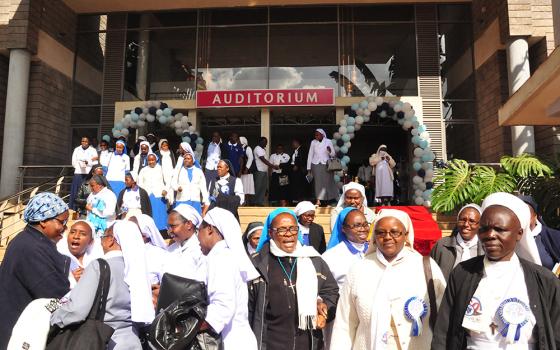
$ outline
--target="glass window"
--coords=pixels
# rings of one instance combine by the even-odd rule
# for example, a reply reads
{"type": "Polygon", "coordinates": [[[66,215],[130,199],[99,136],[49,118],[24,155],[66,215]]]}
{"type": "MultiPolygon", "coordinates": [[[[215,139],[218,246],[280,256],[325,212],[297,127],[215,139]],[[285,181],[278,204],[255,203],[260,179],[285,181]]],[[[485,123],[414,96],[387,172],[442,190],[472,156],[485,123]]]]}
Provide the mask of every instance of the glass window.
{"type": "MultiPolygon", "coordinates": [[[[149,37],[149,63],[149,98],[153,100],[176,99],[190,99],[194,98],[196,75],[195,63],[196,63],[196,28],[184,28],[186,29],[162,30],[151,31],[149,37]]],[[[148,74],[147,67],[143,74],[148,74]]],[[[137,70],[139,75],[142,71],[137,70]]],[[[138,62],[142,62],[139,58],[138,62]]]]}
{"type": "Polygon", "coordinates": [[[472,123],[446,123],[446,140],[448,159],[461,159],[472,162],[477,161],[477,155],[478,133],[476,129],[476,125],[472,123]]]}
{"type": "Polygon", "coordinates": [[[337,49],[337,24],[319,25],[279,25],[270,27],[270,89],[302,88],[326,88],[331,87],[336,89],[337,85],[336,81],[333,77],[338,72],[337,49]]]}
{"type": "Polygon", "coordinates": [[[447,121],[462,119],[476,119],[476,107],[474,101],[462,101],[446,100],[442,102],[442,108],[443,118],[447,121]]]}
{"type": "Polygon", "coordinates": [[[267,28],[263,26],[250,26],[246,27],[230,27],[226,28],[216,27],[205,27],[199,29],[198,63],[198,76],[197,89],[208,90],[253,89],[267,88],[268,73],[267,68],[267,28]]]}
{"type": "Polygon", "coordinates": [[[341,87],[341,96],[408,96],[417,95],[417,74],[415,24],[395,23],[393,24],[341,24],[340,29],[341,42],[340,47],[341,56],[340,60],[341,70],[335,77],[341,87]]]}
{"type": "Polygon", "coordinates": [[[73,97],[73,105],[93,105],[100,104],[103,86],[103,71],[105,56],[105,45],[106,33],[89,33],[87,34],[80,34],[77,39],[78,47],[75,62],[74,88],[73,97]]]}
{"type": "Polygon", "coordinates": [[[94,127],[81,127],[77,128],[72,128],[72,142],[70,145],[71,147],[75,147],[80,144],[81,138],[85,136],[89,137],[90,140],[95,139],[93,138],[98,139],[98,135],[99,133],[98,128],[94,127]]]}
{"type": "Polygon", "coordinates": [[[197,22],[197,11],[183,11],[181,12],[161,12],[157,13],[149,14],[149,27],[167,27],[190,26],[196,26],[197,22]]]}
{"type": "Polygon", "coordinates": [[[337,22],[337,8],[333,6],[327,7],[319,7],[315,6],[311,7],[298,7],[272,7],[270,10],[270,23],[287,23],[310,22],[337,22]]]}
{"type": "Polygon", "coordinates": [[[107,24],[107,15],[81,15],[78,19],[78,31],[82,32],[85,31],[91,32],[96,31],[101,31],[106,30],[107,24]]]}
{"type": "Polygon", "coordinates": [[[471,21],[471,4],[445,4],[443,5],[438,5],[438,20],[441,22],[451,21],[452,22],[467,22],[471,21]]]}
{"type": "Polygon", "coordinates": [[[381,22],[404,21],[414,21],[414,7],[410,5],[353,5],[349,6],[342,6],[340,9],[341,21],[346,22],[381,22]]]}
{"type": "Polygon", "coordinates": [[[73,107],[72,110],[71,120],[72,124],[76,125],[93,124],[99,124],[100,120],[100,116],[101,108],[99,107],[73,107]]]}
{"type": "Polygon", "coordinates": [[[265,24],[268,20],[268,8],[264,7],[260,7],[258,8],[220,9],[205,10],[201,11],[200,24],[205,26],[212,25],[225,25],[248,24],[265,24]]]}

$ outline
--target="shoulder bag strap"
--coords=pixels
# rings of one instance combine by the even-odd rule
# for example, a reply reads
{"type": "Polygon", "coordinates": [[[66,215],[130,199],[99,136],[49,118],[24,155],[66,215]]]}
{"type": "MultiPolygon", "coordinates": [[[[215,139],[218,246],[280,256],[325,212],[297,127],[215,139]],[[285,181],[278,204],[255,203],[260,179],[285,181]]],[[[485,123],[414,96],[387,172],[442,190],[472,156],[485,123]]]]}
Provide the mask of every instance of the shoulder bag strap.
{"type": "Polygon", "coordinates": [[[100,278],[93,305],[87,318],[88,319],[103,321],[105,313],[106,304],[110,283],[110,268],[107,262],[103,258],[97,259],[100,269],[100,278]]]}
{"type": "Polygon", "coordinates": [[[434,284],[429,256],[423,256],[423,263],[424,271],[428,293],[430,309],[429,325],[433,331],[437,317],[437,308],[435,292],[434,284]]]}

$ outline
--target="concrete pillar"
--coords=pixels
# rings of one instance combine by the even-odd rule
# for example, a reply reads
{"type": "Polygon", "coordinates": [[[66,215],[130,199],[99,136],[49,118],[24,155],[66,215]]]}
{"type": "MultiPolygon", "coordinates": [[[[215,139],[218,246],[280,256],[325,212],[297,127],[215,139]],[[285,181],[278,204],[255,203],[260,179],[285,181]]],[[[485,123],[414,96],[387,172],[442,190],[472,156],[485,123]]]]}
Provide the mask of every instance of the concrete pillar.
{"type": "Polygon", "coordinates": [[[266,108],[262,108],[261,111],[261,118],[260,122],[261,126],[261,136],[266,137],[268,141],[268,145],[266,149],[267,157],[271,156],[270,155],[271,141],[271,132],[270,123],[271,125],[270,109],[266,108]]]}
{"type": "Polygon", "coordinates": [[[341,120],[344,119],[345,112],[344,111],[344,107],[336,107],[336,111],[335,120],[336,124],[339,125],[341,120]]]}
{"type": "Polygon", "coordinates": [[[201,131],[199,127],[197,112],[197,110],[195,109],[190,109],[192,110],[188,110],[188,120],[196,130],[200,132],[201,131]]]}
{"type": "Polygon", "coordinates": [[[136,89],[138,97],[142,100],[147,100],[147,95],[148,67],[149,61],[150,32],[147,29],[149,25],[150,14],[142,14],[140,17],[139,43],[137,61],[136,84],[136,89]]]}
{"type": "Polygon", "coordinates": [[[25,136],[25,129],[27,106],[31,53],[24,49],[12,49],[10,52],[6,102],[4,132],[2,162],[2,169],[0,179],[0,197],[5,197],[18,191],[18,180],[19,168],[23,163],[25,136]]]}
{"type": "MultiPolygon", "coordinates": [[[[508,72],[509,91],[510,96],[518,90],[530,77],[529,52],[528,43],[525,37],[512,37],[508,43],[506,49],[508,72]]],[[[511,126],[512,142],[512,152],[514,156],[524,153],[535,153],[535,149],[534,130],[533,126],[511,126]]]]}

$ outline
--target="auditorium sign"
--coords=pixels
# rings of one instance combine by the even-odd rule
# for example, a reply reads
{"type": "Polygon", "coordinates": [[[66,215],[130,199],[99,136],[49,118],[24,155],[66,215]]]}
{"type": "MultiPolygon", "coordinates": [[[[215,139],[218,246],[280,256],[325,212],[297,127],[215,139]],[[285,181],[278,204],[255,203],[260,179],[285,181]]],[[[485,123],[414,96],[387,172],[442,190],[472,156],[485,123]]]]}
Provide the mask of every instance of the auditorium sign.
{"type": "Polygon", "coordinates": [[[321,88],[319,89],[294,89],[272,90],[235,90],[211,91],[199,90],[196,94],[196,102],[197,108],[245,107],[270,107],[293,106],[333,106],[335,102],[334,93],[334,89],[330,88],[321,88]]]}

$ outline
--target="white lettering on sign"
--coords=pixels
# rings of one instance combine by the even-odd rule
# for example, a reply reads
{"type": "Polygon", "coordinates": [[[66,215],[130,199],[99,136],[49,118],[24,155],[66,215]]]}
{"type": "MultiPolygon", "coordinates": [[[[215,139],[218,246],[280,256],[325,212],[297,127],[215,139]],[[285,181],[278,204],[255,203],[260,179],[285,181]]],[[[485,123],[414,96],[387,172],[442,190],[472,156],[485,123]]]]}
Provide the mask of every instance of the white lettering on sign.
{"type": "Polygon", "coordinates": [[[321,88],[323,89],[264,90],[243,90],[221,91],[197,91],[197,107],[207,108],[214,107],[232,107],[255,106],[286,106],[290,105],[294,106],[301,105],[334,105],[334,93],[333,89],[321,88]]]}

